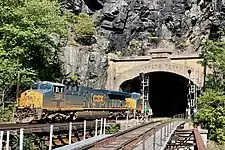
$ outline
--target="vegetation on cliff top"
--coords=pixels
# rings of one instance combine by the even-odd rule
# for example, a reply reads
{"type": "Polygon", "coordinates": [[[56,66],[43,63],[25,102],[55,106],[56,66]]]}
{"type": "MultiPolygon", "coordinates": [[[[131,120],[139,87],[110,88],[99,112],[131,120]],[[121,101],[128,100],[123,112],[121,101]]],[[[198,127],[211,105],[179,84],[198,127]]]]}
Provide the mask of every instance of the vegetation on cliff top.
{"type": "Polygon", "coordinates": [[[74,31],[76,36],[75,39],[79,40],[84,39],[86,39],[92,37],[95,33],[94,21],[93,20],[89,15],[84,13],[80,13],[79,15],[75,16],[75,19],[77,23],[76,23],[74,31]]]}

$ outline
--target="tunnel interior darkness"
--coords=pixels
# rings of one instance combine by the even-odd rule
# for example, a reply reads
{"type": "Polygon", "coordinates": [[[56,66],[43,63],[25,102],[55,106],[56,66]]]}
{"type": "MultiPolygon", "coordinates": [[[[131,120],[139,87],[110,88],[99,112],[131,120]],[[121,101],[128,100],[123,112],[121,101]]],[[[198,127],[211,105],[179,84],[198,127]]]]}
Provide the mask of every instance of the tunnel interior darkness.
{"type": "MultiPolygon", "coordinates": [[[[187,107],[187,102],[188,86],[189,79],[186,78],[177,74],[166,72],[152,72],[146,75],[150,76],[149,77],[149,85],[148,89],[149,97],[149,103],[152,109],[153,113],[153,117],[171,117],[177,114],[185,113],[185,111],[187,107]]],[[[136,78],[126,81],[122,84],[121,84],[120,88],[124,91],[129,92],[136,92],[140,93],[141,86],[141,82],[138,76],[136,78]]]]}

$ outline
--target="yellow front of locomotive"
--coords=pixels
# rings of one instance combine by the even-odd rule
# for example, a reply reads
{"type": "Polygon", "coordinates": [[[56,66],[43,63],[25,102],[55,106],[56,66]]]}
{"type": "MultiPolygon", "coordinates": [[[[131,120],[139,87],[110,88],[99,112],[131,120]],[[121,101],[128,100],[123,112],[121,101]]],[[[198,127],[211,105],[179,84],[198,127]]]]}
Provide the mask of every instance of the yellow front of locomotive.
{"type": "Polygon", "coordinates": [[[21,123],[28,123],[34,120],[36,120],[40,119],[41,116],[40,115],[42,109],[43,101],[43,93],[37,92],[39,91],[31,90],[27,90],[21,94],[20,98],[17,99],[17,111],[15,117],[16,122],[21,123]]]}
{"type": "Polygon", "coordinates": [[[38,108],[42,108],[43,100],[43,94],[33,90],[28,90],[22,93],[20,98],[18,98],[17,103],[18,109],[24,109],[28,108],[31,109],[38,108]]]}
{"type": "Polygon", "coordinates": [[[126,98],[125,101],[126,99],[126,103],[125,107],[128,108],[132,110],[136,109],[136,100],[131,98],[126,98]]]}

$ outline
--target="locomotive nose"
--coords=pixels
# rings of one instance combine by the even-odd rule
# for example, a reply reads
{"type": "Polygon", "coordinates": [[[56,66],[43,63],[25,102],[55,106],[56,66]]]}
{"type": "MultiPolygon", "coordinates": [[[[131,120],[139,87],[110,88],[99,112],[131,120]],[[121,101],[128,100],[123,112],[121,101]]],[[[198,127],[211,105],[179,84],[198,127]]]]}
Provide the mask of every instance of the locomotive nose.
{"type": "Polygon", "coordinates": [[[26,91],[20,95],[22,96],[17,100],[19,100],[18,105],[19,103],[19,107],[26,107],[26,108],[30,107],[33,103],[34,97],[34,93],[31,92],[33,91],[26,91]]]}

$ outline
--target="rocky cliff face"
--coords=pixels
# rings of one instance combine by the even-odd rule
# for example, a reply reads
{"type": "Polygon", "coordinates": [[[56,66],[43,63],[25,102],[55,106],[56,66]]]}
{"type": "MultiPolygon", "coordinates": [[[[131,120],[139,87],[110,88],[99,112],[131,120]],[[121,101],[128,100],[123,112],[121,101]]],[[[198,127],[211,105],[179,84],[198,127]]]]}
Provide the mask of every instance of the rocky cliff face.
{"type": "Polygon", "coordinates": [[[107,59],[106,55],[98,51],[94,52],[89,48],[87,48],[81,47],[83,48],[75,47],[66,47],[62,50],[64,50],[64,54],[62,58],[61,59],[63,60],[64,64],[64,68],[66,72],[67,73],[71,72],[71,74],[73,74],[78,75],[81,81],[81,85],[84,85],[89,87],[98,88],[104,88],[106,83],[107,77],[107,68],[108,66],[107,59]]]}
{"type": "MultiPolygon", "coordinates": [[[[105,41],[109,42],[104,49],[98,49],[98,51],[102,51],[102,54],[111,52],[120,51],[125,55],[147,55],[149,49],[154,49],[167,47],[169,49],[174,53],[182,54],[187,53],[194,53],[199,52],[202,48],[202,41],[208,37],[218,36],[219,28],[225,28],[225,0],[64,0],[62,6],[76,13],[83,12],[90,13],[96,22],[96,27],[98,35],[105,39],[100,44],[101,46],[105,41]],[[135,40],[141,50],[137,52],[129,50],[129,45],[131,45],[133,40],[135,40]]],[[[96,55],[96,61],[103,60],[100,56],[105,58],[105,55],[96,55]]],[[[96,79],[102,75],[97,75],[96,79]]],[[[73,57],[79,57],[79,55],[73,57]]],[[[100,72],[101,70],[96,71],[100,72]]],[[[101,63],[97,63],[96,65],[101,63]]]]}
{"type": "Polygon", "coordinates": [[[111,41],[107,52],[118,50],[124,50],[129,44],[132,39],[137,39],[140,43],[142,47],[151,48],[156,48],[162,46],[166,43],[173,49],[174,53],[192,53],[201,49],[201,41],[209,35],[215,36],[214,33],[218,30],[218,26],[225,27],[225,1],[223,0],[64,0],[63,6],[75,12],[84,12],[91,13],[98,23],[97,28],[98,33],[111,41]]]}

